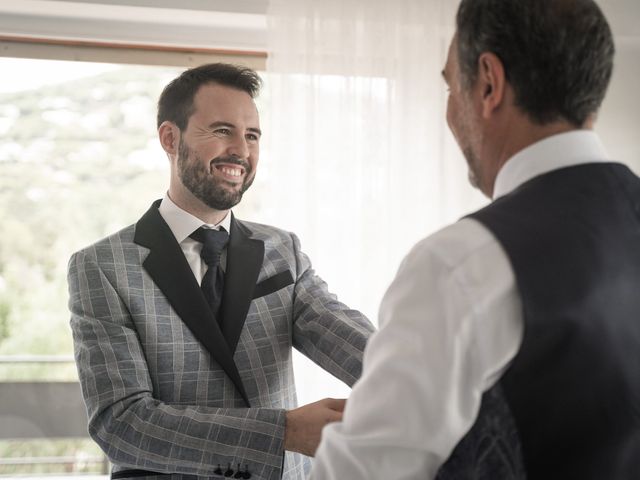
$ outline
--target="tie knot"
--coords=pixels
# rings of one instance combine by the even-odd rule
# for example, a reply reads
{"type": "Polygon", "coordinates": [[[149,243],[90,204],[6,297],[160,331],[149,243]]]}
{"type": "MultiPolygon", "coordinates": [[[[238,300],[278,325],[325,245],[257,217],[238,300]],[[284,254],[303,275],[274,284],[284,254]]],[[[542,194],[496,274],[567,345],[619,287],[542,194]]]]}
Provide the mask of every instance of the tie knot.
{"type": "Polygon", "coordinates": [[[227,232],[223,229],[217,230],[200,227],[190,235],[191,238],[202,243],[203,247],[201,253],[201,257],[210,268],[219,265],[220,254],[228,242],[229,236],[227,232]]]}

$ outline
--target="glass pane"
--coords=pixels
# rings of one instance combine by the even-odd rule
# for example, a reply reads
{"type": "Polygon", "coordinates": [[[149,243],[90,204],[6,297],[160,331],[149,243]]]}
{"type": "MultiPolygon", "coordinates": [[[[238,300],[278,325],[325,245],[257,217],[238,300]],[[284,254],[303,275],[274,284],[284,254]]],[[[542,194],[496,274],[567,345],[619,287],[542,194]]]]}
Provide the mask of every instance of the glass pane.
{"type": "MultiPolygon", "coordinates": [[[[157,142],[154,121],[157,98],[162,88],[180,70],[173,68],[166,68],[20,59],[0,59],[3,78],[0,94],[0,129],[3,139],[0,149],[0,222],[3,232],[0,241],[0,355],[72,355],[72,347],[68,324],[66,273],[67,262],[72,252],[133,222],[165,188],[168,163],[157,142]]],[[[75,378],[74,368],[55,363],[25,364],[2,364],[0,378],[4,380],[67,380],[75,378]]]]}
{"type": "MultiPolygon", "coordinates": [[[[77,376],[72,354],[66,278],[67,262],[73,252],[135,221],[166,188],[169,162],[158,144],[155,126],[156,104],[161,88],[183,68],[176,68],[0,58],[3,80],[0,84],[0,132],[4,140],[0,146],[0,318],[0,387],[3,400],[0,439],[0,475],[83,474],[103,474],[108,471],[104,456],[89,438],[44,438],[51,427],[38,425],[33,405],[51,410],[51,418],[64,424],[65,419],[56,418],[58,398],[36,399],[42,385],[77,388],[77,376]],[[9,390],[19,388],[26,392],[23,399],[12,400],[9,390]]],[[[75,419],[86,414],[80,398],[71,411],[75,419]]]]}

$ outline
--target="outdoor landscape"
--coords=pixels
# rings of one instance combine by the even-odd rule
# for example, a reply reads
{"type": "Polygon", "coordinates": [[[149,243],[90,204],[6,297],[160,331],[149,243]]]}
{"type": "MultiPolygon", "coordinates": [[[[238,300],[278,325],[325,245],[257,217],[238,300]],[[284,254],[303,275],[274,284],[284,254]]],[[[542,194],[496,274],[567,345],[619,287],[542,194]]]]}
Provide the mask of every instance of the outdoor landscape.
{"type": "MultiPolygon", "coordinates": [[[[115,67],[106,72],[36,88],[0,94],[0,224],[2,228],[0,241],[0,383],[23,381],[75,381],[77,377],[74,362],[37,362],[43,356],[53,356],[59,360],[71,360],[72,342],[68,321],[66,273],[68,259],[72,252],[135,221],[166,188],[168,160],[157,144],[155,125],[155,104],[162,87],[180,69],[136,66],[115,67]]],[[[88,439],[58,440],[0,440],[0,475],[37,474],[64,472],[103,472],[105,466],[91,461],[100,457],[100,450],[88,439]],[[64,463],[28,464],[30,457],[72,457],[74,461],[64,463]]],[[[55,77],[55,72],[39,71],[38,75],[55,77]]]]}

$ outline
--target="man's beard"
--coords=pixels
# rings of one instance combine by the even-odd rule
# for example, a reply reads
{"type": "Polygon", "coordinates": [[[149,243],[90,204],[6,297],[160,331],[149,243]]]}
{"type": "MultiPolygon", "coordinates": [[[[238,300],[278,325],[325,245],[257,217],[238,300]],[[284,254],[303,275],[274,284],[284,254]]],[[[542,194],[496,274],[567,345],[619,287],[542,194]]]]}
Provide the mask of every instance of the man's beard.
{"type": "Polygon", "coordinates": [[[218,211],[228,210],[240,202],[244,193],[251,185],[255,177],[249,163],[234,156],[217,157],[209,164],[205,164],[199,156],[193,152],[181,137],[179,146],[177,164],[178,170],[178,175],[184,186],[197,198],[209,207],[218,211]],[[242,166],[245,170],[245,179],[238,191],[223,187],[225,181],[214,176],[209,170],[212,166],[219,163],[232,164],[242,166]]]}
{"type": "Polygon", "coordinates": [[[467,161],[468,169],[468,180],[472,187],[480,190],[480,181],[478,173],[475,166],[478,166],[478,161],[474,153],[471,148],[466,148],[462,150],[464,156],[467,161]]]}
{"type": "Polygon", "coordinates": [[[482,190],[480,182],[480,163],[478,158],[472,145],[478,145],[479,144],[477,136],[471,127],[469,122],[463,119],[467,119],[472,118],[472,112],[463,112],[463,115],[458,123],[458,134],[456,135],[456,140],[466,161],[468,169],[468,180],[472,187],[482,190]]]}

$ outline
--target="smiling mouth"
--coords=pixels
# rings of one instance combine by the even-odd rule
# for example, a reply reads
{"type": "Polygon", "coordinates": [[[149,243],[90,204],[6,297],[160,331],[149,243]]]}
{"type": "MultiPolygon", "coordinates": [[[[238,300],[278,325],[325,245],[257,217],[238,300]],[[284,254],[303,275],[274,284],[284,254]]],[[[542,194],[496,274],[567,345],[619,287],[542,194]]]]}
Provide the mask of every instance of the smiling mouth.
{"type": "Polygon", "coordinates": [[[241,180],[245,173],[245,169],[242,167],[237,165],[223,164],[219,164],[217,165],[213,165],[213,170],[217,172],[222,176],[227,179],[232,180],[241,180]]]}

